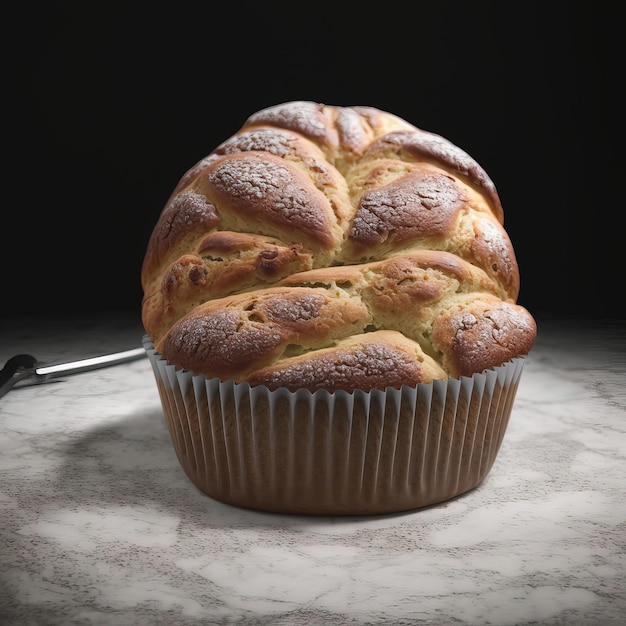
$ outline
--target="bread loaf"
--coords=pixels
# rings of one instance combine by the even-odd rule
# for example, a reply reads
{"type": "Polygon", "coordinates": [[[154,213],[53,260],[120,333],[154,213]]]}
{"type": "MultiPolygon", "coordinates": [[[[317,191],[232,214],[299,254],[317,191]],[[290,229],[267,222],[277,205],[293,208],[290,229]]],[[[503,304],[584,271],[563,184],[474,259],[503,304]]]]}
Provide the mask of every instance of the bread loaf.
{"type": "Polygon", "coordinates": [[[536,337],[536,320],[517,301],[520,283],[518,266],[511,241],[503,225],[503,209],[494,184],[484,170],[467,153],[444,138],[418,128],[392,114],[370,107],[343,107],[296,100],[252,114],[240,129],[184,174],[163,209],[148,242],[142,270],[144,328],[163,358],[196,374],[275,388],[345,390],[399,387],[443,378],[469,376],[529,352],[536,337]]]}

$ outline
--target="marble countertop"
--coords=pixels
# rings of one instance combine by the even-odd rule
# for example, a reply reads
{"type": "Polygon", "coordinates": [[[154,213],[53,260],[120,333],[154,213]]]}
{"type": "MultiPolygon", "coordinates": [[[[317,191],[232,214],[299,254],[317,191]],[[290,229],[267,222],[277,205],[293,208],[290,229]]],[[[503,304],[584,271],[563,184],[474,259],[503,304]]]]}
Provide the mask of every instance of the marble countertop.
{"type": "MultiPolygon", "coordinates": [[[[279,515],[239,509],[214,500],[196,490],[180,469],[164,421],[152,372],[147,358],[42,384],[15,388],[0,399],[0,625],[77,625],[137,626],[226,624],[298,626],[355,625],[613,625],[626,623],[626,324],[613,321],[589,323],[552,319],[539,322],[539,336],[525,367],[510,422],[498,458],[484,482],[477,489],[444,504],[402,514],[356,517],[312,517],[279,515]]],[[[142,329],[137,319],[114,316],[102,319],[56,321],[41,327],[33,320],[5,320],[0,327],[0,365],[15,353],[27,352],[44,362],[82,358],[141,346],[142,329]]]]}

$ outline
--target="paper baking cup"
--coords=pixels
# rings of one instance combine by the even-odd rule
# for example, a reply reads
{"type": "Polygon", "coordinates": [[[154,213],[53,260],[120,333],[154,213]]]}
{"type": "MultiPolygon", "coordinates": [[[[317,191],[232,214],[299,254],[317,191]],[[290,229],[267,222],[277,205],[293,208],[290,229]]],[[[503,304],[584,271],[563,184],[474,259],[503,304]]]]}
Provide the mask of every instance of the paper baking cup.
{"type": "Polygon", "coordinates": [[[508,423],[525,360],[522,356],[479,374],[398,389],[346,392],[269,390],[265,387],[207,378],[181,370],[164,360],[146,335],[143,343],[152,365],[172,443],[182,469],[197,488],[213,498],[236,506],[280,513],[324,515],[349,515],[399,512],[435,504],[467,492],[480,484],[489,472],[497,456],[508,423]]]}

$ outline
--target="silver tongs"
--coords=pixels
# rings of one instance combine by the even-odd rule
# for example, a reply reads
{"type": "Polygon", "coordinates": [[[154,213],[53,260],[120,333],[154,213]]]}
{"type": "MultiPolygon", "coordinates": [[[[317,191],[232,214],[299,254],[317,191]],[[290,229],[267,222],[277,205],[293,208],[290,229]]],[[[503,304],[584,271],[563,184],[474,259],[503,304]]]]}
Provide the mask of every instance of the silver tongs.
{"type": "Polygon", "coordinates": [[[0,398],[4,395],[18,383],[23,381],[27,384],[40,383],[58,377],[106,367],[134,360],[146,355],[145,349],[141,347],[119,352],[71,362],[49,365],[40,364],[34,357],[28,354],[19,354],[9,359],[0,372],[0,398]]]}

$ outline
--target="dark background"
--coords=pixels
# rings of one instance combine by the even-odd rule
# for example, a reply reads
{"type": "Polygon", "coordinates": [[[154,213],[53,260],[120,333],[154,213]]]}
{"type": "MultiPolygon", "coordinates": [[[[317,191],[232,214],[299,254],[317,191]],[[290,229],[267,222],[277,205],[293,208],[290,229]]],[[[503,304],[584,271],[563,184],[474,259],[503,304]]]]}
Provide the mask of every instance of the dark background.
{"type": "Polygon", "coordinates": [[[622,170],[618,150],[623,119],[623,56],[616,16],[563,3],[432,3],[342,5],[338,3],[232,3],[226,4],[125,5],[122,12],[92,4],[26,4],[4,21],[4,196],[1,255],[4,284],[0,317],[57,316],[125,311],[140,315],[140,269],[148,237],[168,196],[185,171],[238,129],[250,114],[267,106],[298,99],[341,105],[371,105],[394,113],[420,127],[443,135],[470,153],[486,170],[497,186],[505,209],[505,225],[517,253],[522,284],[519,301],[537,316],[623,318],[623,217],[622,170]]]}

